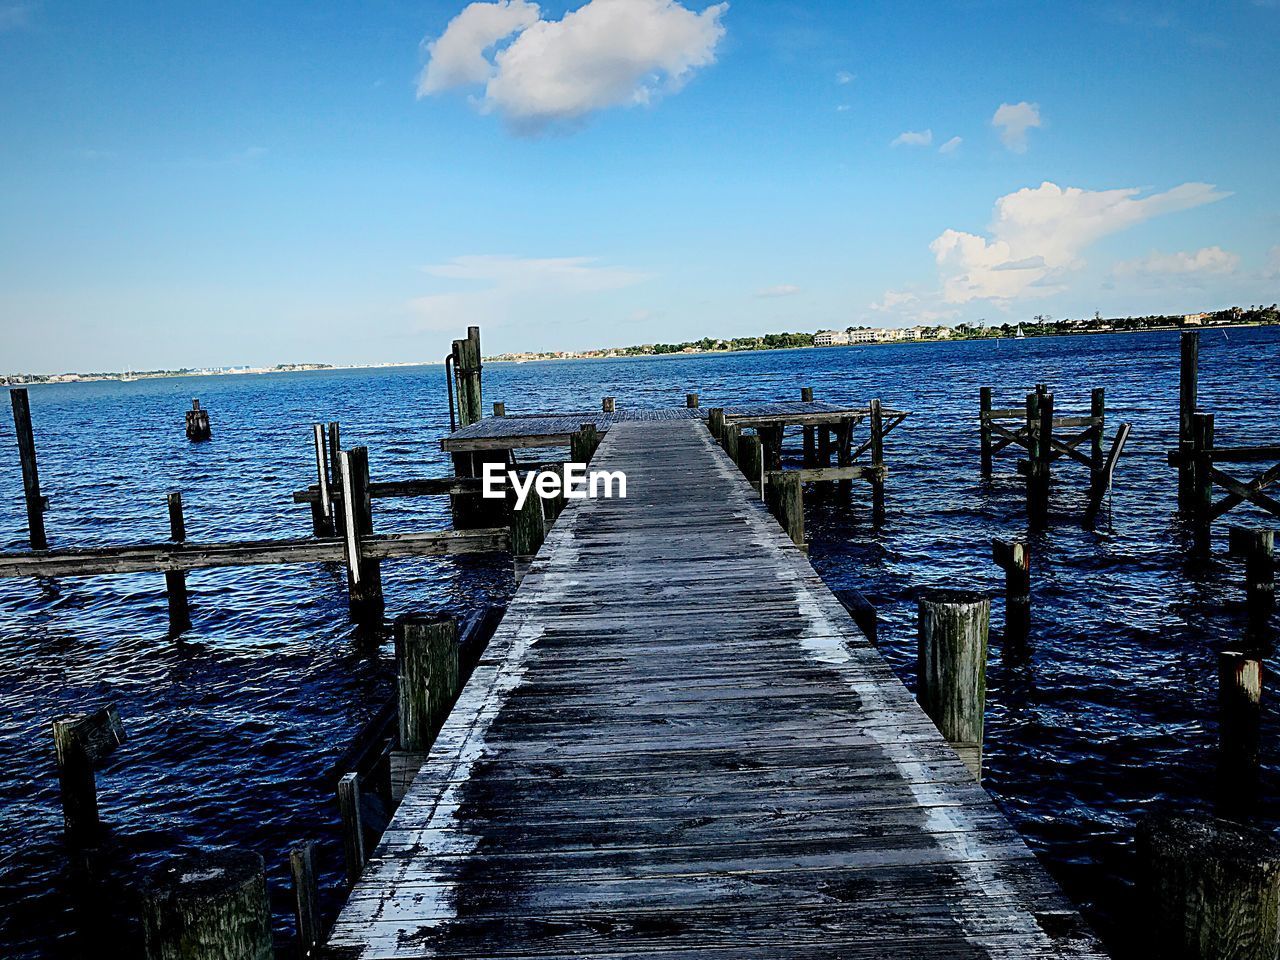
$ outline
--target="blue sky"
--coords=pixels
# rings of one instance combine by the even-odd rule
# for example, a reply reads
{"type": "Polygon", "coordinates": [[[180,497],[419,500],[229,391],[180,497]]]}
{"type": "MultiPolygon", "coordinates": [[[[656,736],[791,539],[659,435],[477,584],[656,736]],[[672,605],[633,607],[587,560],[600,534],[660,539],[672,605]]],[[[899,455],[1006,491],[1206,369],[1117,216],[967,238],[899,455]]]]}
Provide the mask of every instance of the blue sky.
{"type": "Polygon", "coordinates": [[[0,372],[308,361],[364,362],[438,359],[469,321],[482,324],[486,351],[588,347],[831,327],[1188,311],[1280,299],[1279,3],[1237,0],[1214,3],[676,3],[665,0],[471,4],[453,2],[126,4],[0,1],[0,372]]]}

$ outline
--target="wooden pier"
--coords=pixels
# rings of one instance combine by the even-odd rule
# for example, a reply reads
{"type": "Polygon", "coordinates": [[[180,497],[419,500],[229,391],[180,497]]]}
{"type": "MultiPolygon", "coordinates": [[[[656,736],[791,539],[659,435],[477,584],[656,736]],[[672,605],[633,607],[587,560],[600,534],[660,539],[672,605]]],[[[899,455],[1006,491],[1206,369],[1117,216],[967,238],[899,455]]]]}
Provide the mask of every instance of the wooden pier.
{"type": "MultiPolygon", "coordinates": [[[[1097,943],[962,762],[766,509],[752,486],[689,408],[671,419],[610,420],[592,469],[626,471],[628,498],[569,501],[550,530],[509,609],[330,933],[327,955],[340,958],[528,957],[912,958],[1102,957],[1097,943]]],[[[587,418],[569,416],[553,435],[564,439],[587,418]]],[[[512,433],[486,449],[512,449],[512,433]]]]}

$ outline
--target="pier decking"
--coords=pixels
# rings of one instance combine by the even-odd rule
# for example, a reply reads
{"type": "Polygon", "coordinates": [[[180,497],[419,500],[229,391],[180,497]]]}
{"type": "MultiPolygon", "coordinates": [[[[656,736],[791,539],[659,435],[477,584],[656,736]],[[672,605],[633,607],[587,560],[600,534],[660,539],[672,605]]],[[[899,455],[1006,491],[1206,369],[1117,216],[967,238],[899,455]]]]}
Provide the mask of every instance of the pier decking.
{"type": "Polygon", "coordinates": [[[1023,843],[700,423],[687,414],[677,419],[612,422],[591,467],[627,472],[628,499],[572,500],[558,519],[331,934],[329,949],[340,957],[599,957],[836,958],[1101,957],[1096,943],[1023,843]]]}

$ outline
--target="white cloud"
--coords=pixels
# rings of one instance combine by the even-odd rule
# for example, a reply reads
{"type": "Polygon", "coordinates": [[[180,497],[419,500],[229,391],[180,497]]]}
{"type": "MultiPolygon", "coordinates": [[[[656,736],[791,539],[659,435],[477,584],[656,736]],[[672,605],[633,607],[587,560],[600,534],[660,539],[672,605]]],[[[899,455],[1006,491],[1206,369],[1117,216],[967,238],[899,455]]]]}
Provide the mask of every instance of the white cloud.
{"type": "Polygon", "coordinates": [[[1063,272],[1081,267],[1080,253],[1097,240],[1163,214],[1192,208],[1228,197],[1210,184],[1186,183],[1162,193],[1141,197],[1139,188],[1098,191],[1060,187],[1048,181],[1035,188],[1026,188],[1000,198],[996,203],[989,237],[948,229],[931,243],[942,283],[941,300],[950,303],[963,303],[978,299],[1008,300],[1057,292],[1063,272]]]}
{"type": "Polygon", "coordinates": [[[500,0],[500,2],[479,2],[470,4],[450,22],[442,36],[428,44],[430,59],[419,80],[418,95],[422,97],[460,86],[486,83],[494,74],[494,65],[486,56],[487,52],[501,41],[537,22],[540,18],[539,5],[523,0],[500,0]]]}
{"type": "Polygon", "coordinates": [[[931,129],[927,129],[923,131],[905,131],[895,138],[890,145],[896,147],[901,145],[914,146],[929,146],[932,142],[933,135],[931,129]]]}
{"type": "Polygon", "coordinates": [[[451,22],[442,37],[430,45],[431,58],[419,84],[419,97],[460,86],[485,84],[480,109],[500,113],[519,132],[538,132],[552,125],[571,123],[608,107],[648,105],[661,95],[679,90],[697,69],[715,62],[715,49],[726,32],[721,20],[729,5],[721,2],[697,14],[674,0],[592,0],[558,20],[542,20],[537,5],[518,0],[471,4],[451,22]],[[516,38],[489,57],[487,53],[513,34],[516,38]]]}
{"type": "Polygon", "coordinates": [[[919,297],[915,294],[907,291],[901,291],[887,290],[879,303],[872,303],[871,308],[878,311],[889,311],[918,301],[919,297]]]}
{"type": "Polygon", "coordinates": [[[1006,148],[1017,153],[1024,153],[1027,147],[1027,130],[1042,127],[1039,105],[1023,101],[1016,104],[1002,103],[992,118],[992,125],[1000,129],[1000,137],[1006,148]]]}
{"type": "Polygon", "coordinates": [[[854,74],[846,70],[841,70],[837,72],[835,77],[837,84],[843,85],[847,85],[853,82],[856,78],[854,74]]]}
{"type": "Polygon", "coordinates": [[[756,292],[755,296],[758,298],[776,298],[792,296],[801,293],[801,288],[795,285],[787,284],[783,284],[763,289],[756,292]]]}
{"type": "Polygon", "coordinates": [[[1228,274],[1234,272],[1240,264],[1240,256],[1216,246],[1210,246],[1191,253],[1181,252],[1169,254],[1154,252],[1146,257],[1117,263],[1112,270],[1118,276],[1187,275],[1228,274]]]}
{"type": "Polygon", "coordinates": [[[962,137],[958,136],[954,136],[941,145],[939,148],[940,153],[948,154],[953,152],[959,148],[963,141],[962,137]]]}
{"type": "Polygon", "coordinates": [[[576,304],[589,302],[595,296],[635,285],[647,279],[646,274],[626,268],[603,265],[595,258],[581,257],[555,258],[527,258],[489,255],[462,256],[423,268],[424,273],[439,280],[459,282],[463,288],[423,296],[412,301],[411,306],[420,318],[423,329],[447,330],[478,323],[506,326],[515,320],[558,313],[576,304]]]}

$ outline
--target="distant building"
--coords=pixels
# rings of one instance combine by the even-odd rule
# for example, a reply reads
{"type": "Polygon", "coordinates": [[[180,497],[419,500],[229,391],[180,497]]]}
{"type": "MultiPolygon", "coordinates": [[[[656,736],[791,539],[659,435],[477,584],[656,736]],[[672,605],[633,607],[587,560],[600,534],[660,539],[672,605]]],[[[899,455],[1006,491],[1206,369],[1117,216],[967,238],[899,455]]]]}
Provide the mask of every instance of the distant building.
{"type": "Polygon", "coordinates": [[[820,331],[814,335],[814,347],[825,347],[847,345],[851,342],[850,334],[839,331],[820,331]]]}
{"type": "Polygon", "coordinates": [[[1184,325],[1193,326],[1201,325],[1205,320],[1209,319],[1211,315],[1207,313],[1199,313],[1197,314],[1187,314],[1182,317],[1182,321],[1184,325]]]}

